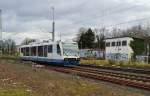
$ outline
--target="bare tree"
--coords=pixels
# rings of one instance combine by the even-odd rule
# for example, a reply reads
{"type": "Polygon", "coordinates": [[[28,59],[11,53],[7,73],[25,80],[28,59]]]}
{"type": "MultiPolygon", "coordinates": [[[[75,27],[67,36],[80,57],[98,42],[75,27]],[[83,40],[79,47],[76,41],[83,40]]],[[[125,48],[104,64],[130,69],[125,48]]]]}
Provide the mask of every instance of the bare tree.
{"type": "Polygon", "coordinates": [[[149,29],[147,28],[142,27],[141,25],[136,25],[138,26],[134,26],[123,31],[123,36],[127,36],[139,38],[143,38],[148,36],[149,29]]]}
{"type": "Polygon", "coordinates": [[[37,41],[35,39],[25,38],[21,44],[22,45],[29,45],[27,44],[37,41]]]}
{"type": "Polygon", "coordinates": [[[105,47],[104,38],[105,40],[105,32],[107,31],[105,27],[104,27],[100,29],[94,29],[95,34],[96,38],[96,46],[94,46],[100,49],[104,49],[105,47]]]}
{"type": "Polygon", "coordinates": [[[6,39],[8,40],[4,40],[2,43],[3,47],[2,45],[2,53],[5,54],[15,54],[16,52],[16,43],[11,39],[6,39]]]}

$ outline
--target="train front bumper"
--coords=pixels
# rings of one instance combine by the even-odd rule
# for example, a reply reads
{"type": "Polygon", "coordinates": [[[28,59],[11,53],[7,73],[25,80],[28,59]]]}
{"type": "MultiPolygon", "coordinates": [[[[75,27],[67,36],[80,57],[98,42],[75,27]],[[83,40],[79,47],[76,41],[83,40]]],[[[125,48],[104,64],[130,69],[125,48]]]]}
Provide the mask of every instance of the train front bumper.
{"type": "Polygon", "coordinates": [[[65,65],[76,65],[80,63],[80,58],[64,58],[64,61],[65,65]]]}

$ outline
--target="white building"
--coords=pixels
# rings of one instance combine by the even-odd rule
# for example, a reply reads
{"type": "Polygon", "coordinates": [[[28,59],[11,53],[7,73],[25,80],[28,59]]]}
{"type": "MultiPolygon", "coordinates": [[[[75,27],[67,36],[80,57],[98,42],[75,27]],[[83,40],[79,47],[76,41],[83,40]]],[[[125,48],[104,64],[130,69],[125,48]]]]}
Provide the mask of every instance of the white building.
{"type": "Polygon", "coordinates": [[[133,53],[133,51],[131,47],[130,46],[130,41],[131,41],[134,39],[130,37],[118,37],[116,38],[107,38],[105,41],[106,46],[105,53],[106,51],[105,56],[105,58],[111,60],[130,60],[133,53]]]}

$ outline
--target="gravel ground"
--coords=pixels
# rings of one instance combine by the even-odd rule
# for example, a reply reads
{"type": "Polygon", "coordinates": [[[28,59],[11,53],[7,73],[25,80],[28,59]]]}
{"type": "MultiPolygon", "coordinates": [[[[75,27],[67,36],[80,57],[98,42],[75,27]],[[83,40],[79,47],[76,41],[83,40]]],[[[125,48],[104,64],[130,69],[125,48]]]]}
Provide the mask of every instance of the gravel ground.
{"type": "Polygon", "coordinates": [[[23,63],[25,62],[21,62],[14,60],[6,60],[0,59],[0,96],[149,96],[150,92],[145,91],[127,87],[124,87],[109,83],[97,81],[89,79],[82,78],[74,75],[70,75],[52,71],[46,70],[43,68],[38,68],[32,67],[31,63],[29,62],[23,63]]]}

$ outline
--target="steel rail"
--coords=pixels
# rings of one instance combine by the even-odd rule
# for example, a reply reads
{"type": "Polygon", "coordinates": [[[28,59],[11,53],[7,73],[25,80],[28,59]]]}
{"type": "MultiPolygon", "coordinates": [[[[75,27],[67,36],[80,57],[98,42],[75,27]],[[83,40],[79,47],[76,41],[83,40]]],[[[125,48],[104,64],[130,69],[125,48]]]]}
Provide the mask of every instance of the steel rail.
{"type": "Polygon", "coordinates": [[[76,74],[80,76],[94,79],[105,81],[121,85],[133,87],[141,89],[149,90],[150,92],[150,83],[149,78],[147,81],[144,77],[143,81],[141,77],[140,80],[137,75],[137,78],[135,78],[128,76],[122,76],[121,74],[119,75],[112,75],[115,73],[109,74],[105,74],[105,72],[101,72],[94,70],[89,69],[89,68],[87,69],[76,67],[77,68],[73,67],[55,67],[57,66],[53,67],[51,66],[47,68],[49,69],[61,72],[72,74],[76,74]]]}
{"type": "Polygon", "coordinates": [[[119,71],[130,72],[134,73],[145,74],[150,75],[150,69],[146,69],[134,68],[126,68],[118,67],[104,66],[99,66],[92,64],[94,65],[89,65],[88,63],[87,65],[85,64],[86,65],[81,64],[83,65],[79,64],[78,66],[88,67],[92,68],[103,69],[110,70],[119,71]]]}
{"type": "Polygon", "coordinates": [[[91,72],[93,72],[99,74],[104,74],[114,76],[118,76],[123,78],[136,80],[146,82],[150,82],[150,76],[146,76],[139,74],[128,73],[130,72],[127,73],[119,71],[121,72],[119,72],[108,70],[103,70],[94,68],[82,67],[75,66],[72,68],[78,68],[79,71],[80,69],[86,71],[84,70],[91,72]]]}

